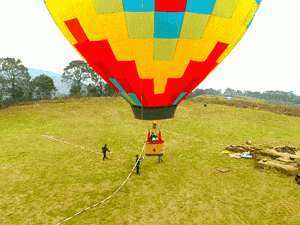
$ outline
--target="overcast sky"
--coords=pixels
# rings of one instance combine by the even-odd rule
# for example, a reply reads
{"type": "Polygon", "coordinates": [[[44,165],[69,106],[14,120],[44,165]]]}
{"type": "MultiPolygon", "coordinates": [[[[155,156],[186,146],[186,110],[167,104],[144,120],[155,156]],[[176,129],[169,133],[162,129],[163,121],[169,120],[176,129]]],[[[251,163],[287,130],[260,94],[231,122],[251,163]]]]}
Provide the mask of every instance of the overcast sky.
{"type": "MultiPolygon", "coordinates": [[[[248,31],[241,41],[236,47],[215,71],[199,85],[199,88],[211,88],[224,90],[228,87],[243,91],[248,90],[253,91],[278,90],[287,92],[291,91],[300,96],[300,72],[299,68],[300,60],[300,0],[262,0],[261,5],[248,31]]],[[[63,69],[73,60],[80,60],[81,58],[60,32],[48,12],[43,0],[0,0],[0,19],[1,23],[0,48],[0,58],[10,57],[19,58],[26,67],[38,69],[62,74],[63,69]]]]}

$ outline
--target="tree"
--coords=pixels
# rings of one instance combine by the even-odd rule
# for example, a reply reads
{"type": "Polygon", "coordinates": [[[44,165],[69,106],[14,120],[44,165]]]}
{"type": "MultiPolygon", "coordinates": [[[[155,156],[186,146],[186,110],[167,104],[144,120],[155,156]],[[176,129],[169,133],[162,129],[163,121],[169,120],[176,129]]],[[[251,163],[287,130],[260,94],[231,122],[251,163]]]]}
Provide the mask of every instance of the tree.
{"type": "Polygon", "coordinates": [[[243,92],[243,96],[251,97],[251,94],[252,92],[248,90],[246,90],[243,92]]]}
{"type": "Polygon", "coordinates": [[[0,85],[0,107],[3,103],[4,97],[4,92],[2,88],[1,87],[0,85]]]}
{"type": "Polygon", "coordinates": [[[71,85],[70,90],[70,95],[73,96],[82,96],[82,89],[81,84],[79,87],[78,84],[75,82],[71,85]]]}
{"type": "Polygon", "coordinates": [[[77,60],[69,63],[69,65],[65,68],[63,73],[62,76],[62,82],[71,83],[71,87],[70,92],[71,95],[81,96],[83,92],[82,87],[83,89],[83,85],[87,85],[90,83],[94,83],[96,79],[97,75],[99,77],[93,69],[85,62],[81,60],[77,60]]]}
{"type": "Polygon", "coordinates": [[[191,98],[202,95],[205,95],[205,90],[201,89],[197,89],[199,88],[195,89],[192,93],[189,94],[187,98],[191,98]]]}
{"type": "Polygon", "coordinates": [[[97,75],[99,80],[97,82],[93,82],[88,85],[87,88],[87,94],[93,96],[103,96],[105,95],[104,91],[105,93],[105,84],[100,76],[97,75]]]}
{"type": "Polygon", "coordinates": [[[34,94],[35,98],[40,99],[50,99],[52,96],[53,92],[57,90],[54,84],[54,82],[52,78],[46,75],[42,74],[34,78],[33,82],[34,88],[34,94]]]}
{"type": "Polygon", "coordinates": [[[243,92],[239,90],[237,90],[236,93],[237,96],[243,96],[243,92]]]}
{"type": "Polygon", "coordinates": [[[217,90],[213,89],[214,88],[210,88],[208,89],[204,89],[205,95],[217,95],[217,96],[222,94],[222,93],[221,89],[217,90]]]}
{"type": "Polygon", "coordinates": [[[97,87],[91,84],[90,83],[87,87],[87,94],[91,96],[101,96],[100,92],[97,87]]]}
{"type": "Polygon", "coordinates": [[[102,96],[104,96],[104,91],[105,83],[101,77],[96,73],[92,73],[94,74],[91,74],[91,82],[89,83],[88,92],[89,95],[102,96]]]}
{"type": "Polygon", "coordinates": [[[243,92],[243,95],[246,96],[253,98],[260,99],[265,99],[261,96],[263,95],[259,92],[254,92],[247,90],[243,92]]]}
{"type": "Polygon", "coordinates": [[[223,94],[227,96],[234,96],[232,97],[236,96],[236,91],[234,89],[228,88],[227,88],[223,94]]]}
{"type": "Polygon", "coordinates": [[[217,90],[213,89],[214,88],[204,89],[197,89],[199,88],[195,89],[191,94],[189,94],[188,98],[191,98],[202,95],[214,95],[218,96],[222,94],[222,90],[221,89],[217,90]]]}
{"type": "Polygon", "coordinates": [[[251,93],[252,96],[250,96],[257,99],[261,99],[261,92],[256,91],[251,93]]]}
{"type": "Polygon", "coordinates": [[[105,82],[104,91],[104,95],[107,96],[115,96],[119,94],[111,87],[106,83],[105,82]]]}
{"type": "Polygon", "coordinates": [[[2,58],[0,61],[0,87],[2,92],[3,98],[8,98],[10,99],[9,103],[19,102],[25,100],[30,100],[31,95],[32,87],[30,82],[31,78],[29,74],[28,70],[25,66],[21,64],[21,60],[20,59],[8,58],[2,58]]]}
{"type": "Polygon", "coordinates": [[[24,88],[24,98],[23,96],[24,101],[28,101],[33,99],[34,89],[34,84],[32,80],[31,81],[30,80],[24,88]]]}

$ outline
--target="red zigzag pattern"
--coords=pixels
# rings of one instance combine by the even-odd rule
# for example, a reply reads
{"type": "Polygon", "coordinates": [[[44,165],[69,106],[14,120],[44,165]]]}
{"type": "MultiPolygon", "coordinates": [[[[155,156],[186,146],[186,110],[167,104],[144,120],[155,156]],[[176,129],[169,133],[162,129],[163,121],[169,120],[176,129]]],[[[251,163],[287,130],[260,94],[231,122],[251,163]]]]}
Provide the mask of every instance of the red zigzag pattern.
{"type": "Polygon", "coordinates": [[[89,41],[77,18],[64,22],[78,43],[74,46],[82,55],[86,59],[88,64],[116,91],[120,92],[108,78],[115,78],[117,81],[127,93],[135,93],[142,105],[147,107],[171,106],[182,92],[188,92],[178,103],[178,104],[203,81],[218,64],[216,61],[221,56],[228,46],[226,43],[218,42],[209,56],[204,62],[190,61],[190,62],[185,72],[181,78],[169,78],[167,82],[166,89],[163,94],[154,94],[154,86],[153,79],[140,79],[138,73],[135,61],[118,61],[115,56],[109,44],[108,40],[98,41],[89,41]]]}

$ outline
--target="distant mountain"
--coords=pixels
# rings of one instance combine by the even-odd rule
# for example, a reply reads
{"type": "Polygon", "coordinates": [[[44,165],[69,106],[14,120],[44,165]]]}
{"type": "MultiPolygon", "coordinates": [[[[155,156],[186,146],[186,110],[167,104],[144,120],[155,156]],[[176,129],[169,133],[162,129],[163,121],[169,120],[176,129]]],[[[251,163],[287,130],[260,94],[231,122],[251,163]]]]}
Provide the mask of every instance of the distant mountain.
{"type": "Polygon", "coordinates": [[[58,91],[58,94],[67,95],[69,94],[70,86],[71,85],[66,84],[61,82],[61,75],[59,74],[47,71],[40,70],[31,68],[28,68],[30,76],[34,79],[36,77],[42,74],[44,74],[52,78],[54,82],[54,84],[58,91]]]}

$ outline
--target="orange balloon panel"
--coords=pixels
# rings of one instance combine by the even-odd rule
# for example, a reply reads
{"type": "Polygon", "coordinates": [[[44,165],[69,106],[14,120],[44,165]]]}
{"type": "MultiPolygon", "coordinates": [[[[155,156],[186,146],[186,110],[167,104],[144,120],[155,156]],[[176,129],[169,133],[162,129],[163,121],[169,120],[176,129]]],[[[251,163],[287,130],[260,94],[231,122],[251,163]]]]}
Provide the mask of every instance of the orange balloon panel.
{"type": "Polygon", "coordinates": [[[72,45],[95,71],[125,99],[130,103],[136,117],[142,119],[161,119],[173,117],[177,105],[213,71],[231,51],[240,40],[247,30],[262,0],[208,0],[204,1],[194,0],[46,0],[45,3],[55,22],[65,36],[72,45]]]}

